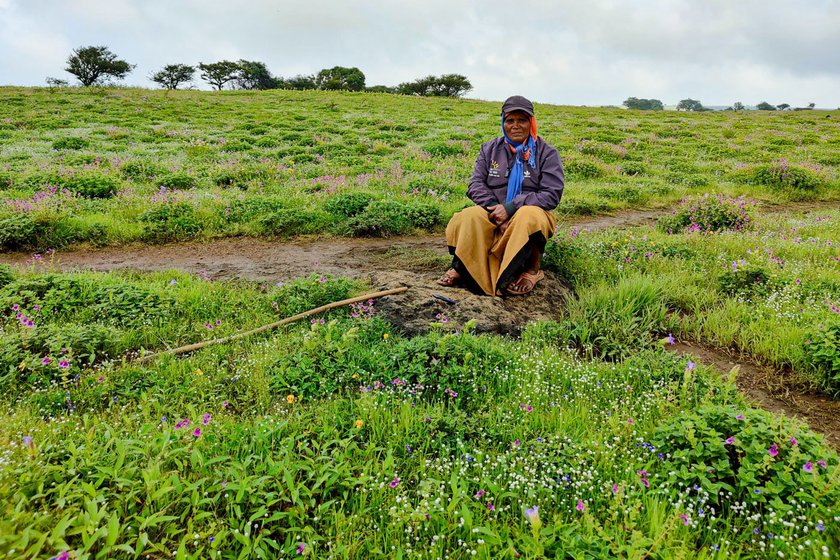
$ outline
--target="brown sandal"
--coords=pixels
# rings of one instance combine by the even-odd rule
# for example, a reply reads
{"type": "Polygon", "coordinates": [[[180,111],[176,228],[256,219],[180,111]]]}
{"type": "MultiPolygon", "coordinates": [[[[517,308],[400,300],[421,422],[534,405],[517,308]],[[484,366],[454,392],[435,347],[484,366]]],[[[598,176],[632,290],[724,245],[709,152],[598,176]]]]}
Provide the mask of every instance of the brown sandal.
{"type": "Polygon", "coordinates": [[[437,280],[437,284],[447,287],[453,287],[459,285],[460,277],[459,273],[453,269],[450,269],[445,272],[443,276],[437,280]]]}
{"type": "Polygon", "coordinates": [[[541,270],[534,274],[526,272],[521,273],[518,279],[509,285],[506,289],[507,294],[512,295],[524,295],[530,293],[535,287],[538,282],[544,278],[544,272],[541,270]],[[522,286],[518,291],[516,286],[522,286]],[[524,287],[521,283],[524,282],[524,287]]]}

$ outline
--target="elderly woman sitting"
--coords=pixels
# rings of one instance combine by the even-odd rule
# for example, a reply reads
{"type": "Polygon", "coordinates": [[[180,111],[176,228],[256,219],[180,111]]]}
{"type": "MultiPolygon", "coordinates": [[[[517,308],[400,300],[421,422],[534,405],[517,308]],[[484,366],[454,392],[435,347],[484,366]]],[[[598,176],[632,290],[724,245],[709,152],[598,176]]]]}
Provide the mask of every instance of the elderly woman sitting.
{"type": "Polygon", "coordinates": [[[558,151],[538,136],[533,104],[523,96],[512,96],[502,106],[502,136],[483,144],[476,162],[467,195],[477,205],[455,213],[446,228],[446,240],[453,258],[452,266],[437,282],[444,286],[462,285],[480,293],[493,296],[501,294],[520,295],[529,293],[544,276],[539,264],[547,241],[553,235],[556,223],[551,211],[559,204],[564,188],[564,173],[558,151]]]}

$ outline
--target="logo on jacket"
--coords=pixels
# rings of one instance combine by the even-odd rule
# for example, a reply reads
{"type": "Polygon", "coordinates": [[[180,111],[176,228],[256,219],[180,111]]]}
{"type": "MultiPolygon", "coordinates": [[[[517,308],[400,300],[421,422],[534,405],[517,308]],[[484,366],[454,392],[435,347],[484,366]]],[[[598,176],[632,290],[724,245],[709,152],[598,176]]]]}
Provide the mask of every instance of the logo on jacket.
{"type": "Polygon", "coordinates": [[[497,161],[496,160],[492,160],[488,172],[489,176],[495,177],[499,177],[499,165],[497,161]]]}

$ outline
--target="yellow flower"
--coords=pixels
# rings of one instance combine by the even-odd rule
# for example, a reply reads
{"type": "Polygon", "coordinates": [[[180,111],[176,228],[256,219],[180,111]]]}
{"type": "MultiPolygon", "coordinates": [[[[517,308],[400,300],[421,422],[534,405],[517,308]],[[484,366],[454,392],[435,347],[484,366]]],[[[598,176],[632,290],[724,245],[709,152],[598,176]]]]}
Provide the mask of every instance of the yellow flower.
{"type": "Polygon", "coordinates": [[[384,333],[383,335],[383,339],[386,340],[389,338],[389,334],[388,333],[384,333]]]}
{"type": "Polygon", "coordinates": [[[354,373],[351,377],[352,379],[356,379],[356,380],[360,379],[360,377],[358,373],[354,373]]]}
{"type": "Polygon", "coordinates": [[[287,403],[291,404],[295,402],[295,396],[292,394],[290,394],[286,397],[287,403]]]}
{"type": "Polygon", "coordinates": [[[354,424],[357,429],[363,428],[361,427],[365,424],[364,423],[361,419],[357,419],[354,423],[354,424]]]}
{"type": "Polygon", "coordinates": [[[203,371],[201,369],[197,369],[195,373],[200,376],[203,375],[203,371]]]}

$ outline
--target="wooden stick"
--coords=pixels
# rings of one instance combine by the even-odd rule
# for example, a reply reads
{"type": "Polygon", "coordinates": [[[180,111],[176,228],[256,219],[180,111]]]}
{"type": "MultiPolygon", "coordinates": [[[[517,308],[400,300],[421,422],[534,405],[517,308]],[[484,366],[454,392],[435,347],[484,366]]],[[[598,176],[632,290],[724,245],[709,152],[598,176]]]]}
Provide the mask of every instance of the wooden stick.
{"type": "Polygon", "coordinates": [[[180,354],[194,351],[212,345],[224,344],[234,340],[242,338],[300,320],[300,319],[339,307],[391,295],[402,293],[409,289],[405,287],[401,287],[347,299],[324,305],[314,309],[247,331],[221,338],[188,345],[162,352],[139,357],[134,361],[141,362],[147,362],[163,356],[180,354]]]}

